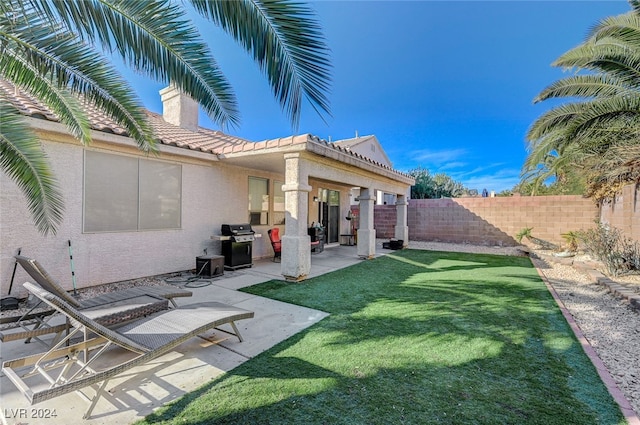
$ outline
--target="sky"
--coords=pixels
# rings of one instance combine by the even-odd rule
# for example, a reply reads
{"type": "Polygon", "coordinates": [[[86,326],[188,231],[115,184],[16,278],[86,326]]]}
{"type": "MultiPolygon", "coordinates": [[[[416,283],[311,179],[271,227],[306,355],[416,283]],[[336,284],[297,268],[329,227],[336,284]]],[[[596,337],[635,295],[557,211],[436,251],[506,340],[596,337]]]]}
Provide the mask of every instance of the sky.
{"type": "MultiPolygon", "coordinates": [[[[375,134],[396,169],[405,172],[422,166],[431,173],[445,173],[471,189],[499,192],[513,188],[519,181],[521,168],[527,154],[525,134],[536,118],[556,104],[549,101],[533,105],[533,98],[549,84],[572,74],[550,65],[560,55],[583,42],[589,30],[603,18],[629,12],[630,5],[624,0],[593,1],[351,1],[310,1],[323,30],[332,61],[331,115],[323,120],[307,102],[303,107],[299,128],[294,129],[272,94],[267,82],[247,53],[228,36],[205,21],[195,21],[236,93],[241,114],[241,125],[225,132],[257,142],[306,132],[330,141],[375,134]]],[[[161,113],[162,108],[158,92],[164,85],[128,73],[128,77],[147,109],[161,113]]],[[[220,129],[201,112],[200,126],[220,129]]]]}

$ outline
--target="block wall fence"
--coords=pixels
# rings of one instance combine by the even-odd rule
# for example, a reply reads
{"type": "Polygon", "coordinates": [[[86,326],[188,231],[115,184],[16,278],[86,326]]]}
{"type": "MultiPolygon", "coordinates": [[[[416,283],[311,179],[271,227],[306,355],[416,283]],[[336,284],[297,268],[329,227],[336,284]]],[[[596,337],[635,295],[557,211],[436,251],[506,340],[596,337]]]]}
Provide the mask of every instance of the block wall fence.
{"type": "Polygon", "coordinates": [[[621,230],[628,237],[640,241],[640,185],[626,185],[623,189],[621,194],[612,202],[603,203],[601,210],[601,221],[621,230]]]}
{"type": "MultiPolygon", "coordinates": [[[[425,241],[434,241],[488,245],[514,246],[519,244],[515,238],[517,233],[526,227],[532,227],[532,236],[560,244],[564,242],[561,234],[570,231],[584,230],[595,227],[597,219],[623,230],[626,236],[640,241],[640,188],[632,185],[624,188],[623,192],[615,201],[598,206],[592,200],[578,196],[519,196],[509,197],[428,199],[422,200],[410,199],[408,206],[408,223],[410,240],[425,241]]],[[[394,228],[396,221],[396,205],[377,205],[374,211],[374,225],[378,238],[390,239],[394,237],[394,228]]]]}

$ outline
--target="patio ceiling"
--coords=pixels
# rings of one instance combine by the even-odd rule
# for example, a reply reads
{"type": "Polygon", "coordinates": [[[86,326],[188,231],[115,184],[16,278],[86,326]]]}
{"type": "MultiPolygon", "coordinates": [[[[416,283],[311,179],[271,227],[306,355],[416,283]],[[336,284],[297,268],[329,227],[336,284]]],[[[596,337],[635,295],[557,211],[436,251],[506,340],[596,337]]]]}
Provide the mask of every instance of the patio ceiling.
{"type": "Polygon", "coordinates": [[[284,156],[282,152],[264,152],[258,154],[254,153],[253,155],[241,155],[237,156],[233,155],[228,157],[224,155],[219,155],[219,159],[224,163],[229,165],[252,169],[258,170],[271,173],[283,173],[285,168],[284,156]]]}

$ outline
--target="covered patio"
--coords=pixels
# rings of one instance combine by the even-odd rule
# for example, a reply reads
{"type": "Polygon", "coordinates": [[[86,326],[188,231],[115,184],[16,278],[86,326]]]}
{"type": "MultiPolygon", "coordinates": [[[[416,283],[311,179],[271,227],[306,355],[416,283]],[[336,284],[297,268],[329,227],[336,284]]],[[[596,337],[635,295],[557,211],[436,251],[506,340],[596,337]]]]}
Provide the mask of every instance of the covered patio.
{"type": "Polygon", "coordinates": [[[335,144],[329,143],[309,134],[296,136],[225,148],[220,155],[220,159],[227,164],[259,170],[263,172],[283,175],[284,209],[285,214],[282,241],[281,275],[291,281],[300,281],[308,278],[311,268],[310,236],[307,231],[312,223],[317,222],[330,227],[327,232],[330,243],[338,243],[340,235],[350,234],[354,230],[350,224],[351,188],[359,188],[359,194],[355,200],[359,205],[359,216],[357,232],[354,238],[357,243],[356,253],[358,257],[366,259],[376,256],[376,232],[374,226],[374,207],[376,200],[376,190],[395,195],[397,214],[394,238],[408,243],[407,202],[410,188],[414,181],[412,177],[335,144]],[[324,201],[319,195],[327,189],[337,193],[338,200],[329,213],[333,215],[331,222],[326,216],[329,207],[321,205],[324,201]]]}

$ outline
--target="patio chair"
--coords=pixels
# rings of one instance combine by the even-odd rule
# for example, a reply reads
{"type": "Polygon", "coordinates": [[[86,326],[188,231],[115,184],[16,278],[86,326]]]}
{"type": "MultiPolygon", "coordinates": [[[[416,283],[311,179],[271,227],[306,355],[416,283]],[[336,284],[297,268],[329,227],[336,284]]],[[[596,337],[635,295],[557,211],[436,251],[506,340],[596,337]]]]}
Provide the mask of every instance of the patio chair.
{"type": "MultiPolygon", "coordinates": [[[[20,255],[15,255],[16,260],[22,267],[41,287],[65,300],[69,304],[81,310],[95,309],[99,307],[110,306],[121,312],[127,311],[127,314],[119,314],[115,311],[109,312],[109,319],[101,322],[106,325],[116,325],[123,321],[150,314],[154,312],[163,305],[168,309],[168,304],[159,302],[158,298],[168,300],[173,307],[177,307],[174,298],[192,296],[192,292],[170,286],[139,286],[103,294],[90,298],[78,300],[73,297],[52,278],[36,260],[20,255]],[[144,306],[144,300],[149,302],[149,306],[144,306]]],[[[50,326],[49,322],[55,310],[48,309],[42,310],[40,302],[22,316],[5,317],[0,320],[0,326],[3,332],[0,332],[0,342],[25,339],[27,343],[34,339],[44,344],[44,342],[37,337],[49,334],[55,333],[54,343],[67,328],[65,324],[50,326]],[[21,331],[7,333],[3,331],[21,329],[21,331]]]]}
{"type": "Polygon", "coordinates": [[[277,259],[281,259],[281,242],[279,234],[279,228],[268,229],[268,235],[270,239],[271,244],[274,251],[274,256],[273,260],[275,263],[277,259]]]}
{"type": "MultiPolygon", "coordinates": [[[[279,234],[279,228],[268,229],[268,233],[274,252],[274,256],[273,260],[275,263],[277,259],[281,259],[281,240],[279,234]]],[[[322,240],[312,240],[310,244],[312,252],[322,252],[323,248],[322,240]]]]}
{"type": "Polygon", "coordinates": [[[16,386],[32,405],[74,391],[91,401],[83,419],[89,418],[97,402],[103,394],[110,379],[136,366],[144,364],[170,351],[180,344],[209,330],[216,329],[235,336],[242,342],[242,338],[234,322],[254,317],[254,312],[217,302],[192,304],[176,309],[169,309],[129,323],[114,330],[101,325],[81,312],[59,297],[30,282],[25,282],[24,287],[41,300],[67,317],[74,329],[48,352],[3,362],[2,371],[16,386]],[[108,348],[118,346],[131,352],[134,356],[117,364],[113,362],[99,371],[93,369],[98,360],[108,362],[108,348]],[[95,395],[89,398],[82,390],[94,386],[95,395]],[[75,336],[83,336],[82,341],[65,346],[75,336]],[[218,329],[222,324],[230,324],[234,332],[218,329]],[[37,381],[31,388],[27,383],[27,378],[37,381]],[[41,386],[42,380],[35,377],[45,378],[49,387],[41,386]]]}

